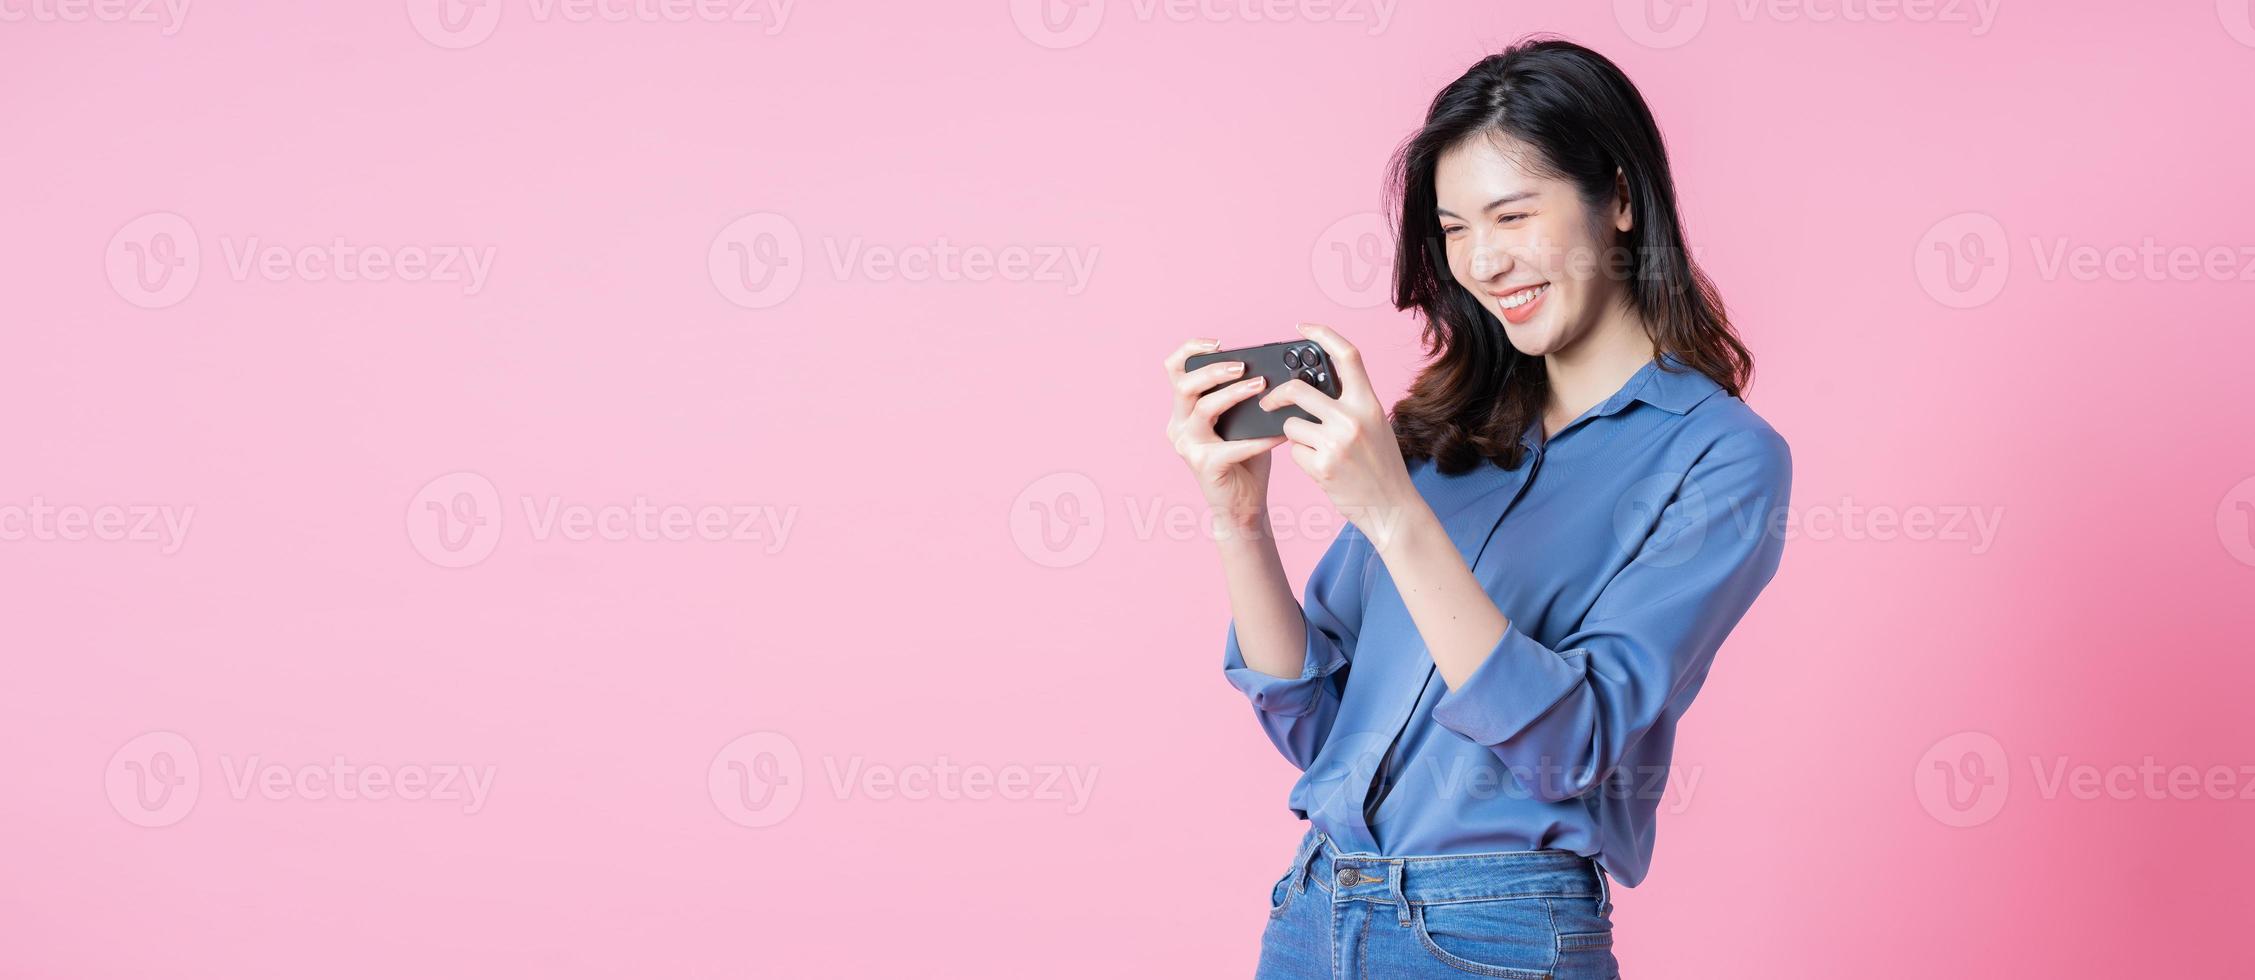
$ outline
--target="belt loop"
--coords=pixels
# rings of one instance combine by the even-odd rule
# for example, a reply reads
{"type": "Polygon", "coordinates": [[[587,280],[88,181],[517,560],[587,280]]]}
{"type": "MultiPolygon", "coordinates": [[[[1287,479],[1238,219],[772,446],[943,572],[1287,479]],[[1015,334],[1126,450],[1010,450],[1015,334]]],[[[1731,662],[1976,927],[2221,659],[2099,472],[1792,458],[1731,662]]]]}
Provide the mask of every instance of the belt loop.
{"type": "Polygon", "coordinates": [[[1608,916],[1612,907],[1610,896],[1609,876],[1601,864],[1592,859],[1591,863],[1596,872],[1599,888],[1597,915],[1602,918],[1608,916]]]}
{"type": "Polygon", "coordinates": [[[1294,893],[1304,893],[1308,876],[1308,869],[1316,852],[1324,839],[1322,833],[1311,830],[1303,841],[1295,858],[1290,887],[1294,893]]]}
{"type": "Polygon", "coordinates": [[[1405,862],[1397,860],[1389,863],[1388,875],[1391,894],[1397,904],[1399,924],[1404,927],[1410,926],[1412,921],[1409,901],[1407,900],[1403,884],[1405,862]]]}

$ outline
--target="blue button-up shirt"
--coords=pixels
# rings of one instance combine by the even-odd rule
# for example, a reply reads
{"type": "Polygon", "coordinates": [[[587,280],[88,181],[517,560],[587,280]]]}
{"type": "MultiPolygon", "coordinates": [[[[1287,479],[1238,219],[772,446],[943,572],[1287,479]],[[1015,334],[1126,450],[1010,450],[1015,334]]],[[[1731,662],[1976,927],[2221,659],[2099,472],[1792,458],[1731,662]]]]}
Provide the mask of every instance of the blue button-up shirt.
{"type": "Polygon", "coordinates": [[[1538,419],[1525,436],[1529,456],[1513,471],[1486,462],[1461,475],[1443,475],[1427,459],[1411,464],[1411,478],[1511,626],[1461,688],[1448,687],[1368,538],[1347,524],[1311,572],[1304,594],[1307,646],[1300,678],[1278,678],[1245,665],[1232,623],[1225,641],[1225,676],[1249,697],[1270,739],[1303,774],[1291,790],[1290,806],[1343,849],[1395,856],[1556,848],[1591,856],[1624,885],[1635,886],[1648,870],[1678,722],[1700,688],[1716,651],[1778,567],[1791,476],[1788,446],[1760,417],[1705,376],[1671,357],[1644,366],[1616,393],[1544,441],[1538,419]]]}

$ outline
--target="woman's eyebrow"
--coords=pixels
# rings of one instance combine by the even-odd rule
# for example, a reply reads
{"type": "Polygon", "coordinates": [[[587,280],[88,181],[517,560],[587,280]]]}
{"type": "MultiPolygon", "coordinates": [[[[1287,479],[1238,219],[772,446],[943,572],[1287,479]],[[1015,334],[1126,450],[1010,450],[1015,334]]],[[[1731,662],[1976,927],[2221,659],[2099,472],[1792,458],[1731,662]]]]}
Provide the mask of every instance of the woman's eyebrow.
{"type": "MultiPolygon", "coordinates": [[[[1488,203],[1482,210],[1483,212],[1492,211],[1507,204],[1536,196],[1536,191],[1521,191],[1506,195],[1488,203]]],[[[1450,217],[1462,217],[1442,207],[1437,214],[1450,217]]]]}

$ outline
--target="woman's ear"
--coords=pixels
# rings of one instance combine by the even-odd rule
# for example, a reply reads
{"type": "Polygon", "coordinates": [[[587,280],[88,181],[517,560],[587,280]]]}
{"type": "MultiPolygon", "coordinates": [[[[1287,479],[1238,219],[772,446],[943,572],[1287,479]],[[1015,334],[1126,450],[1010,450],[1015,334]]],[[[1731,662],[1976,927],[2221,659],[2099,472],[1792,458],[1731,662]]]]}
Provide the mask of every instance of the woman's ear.
{"type": "Polygon", "coordinates": [[[1628,188],[1624,171],[1616,167],[1615,203],[1613,223],[1618,232],[1626,233],[1632,230],[1634,223],[1628,188]]]}

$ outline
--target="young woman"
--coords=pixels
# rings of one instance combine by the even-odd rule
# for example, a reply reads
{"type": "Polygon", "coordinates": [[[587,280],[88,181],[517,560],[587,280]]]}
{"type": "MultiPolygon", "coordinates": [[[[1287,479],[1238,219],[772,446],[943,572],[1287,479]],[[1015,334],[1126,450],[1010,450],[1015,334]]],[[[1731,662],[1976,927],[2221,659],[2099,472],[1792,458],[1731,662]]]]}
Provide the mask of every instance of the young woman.
{"type": "Polygon", "coordinates": [[[1493,976],[1576,980],[1614,977],[1608,875],[1631,887],[1646,875],[1677,723],[1701,686],[1716,650],[1778,568],[1782,540],[1771,523],[1789,500],[1788,446],[1741,398],[1752,362],[1687,249],[1661,136],[1642,97],[1611,61],[1577,44],[1541,39],[1482,60],[1435,97],[1423,127],[1395,156],[1396,306],[1421,313],[1431,360],[1387,419],[1355,348],[1331,328],[1300,325],[1333,359],[1342,394],[1334,399],[1295,379],[1268,391],[1228,363],[1185,372],[1185,358],[1219,344],[1195,339],[1168,358],[1175,399],[1168,437],[1195,474],[1213,512],[1233,614],[1223,665],[1275,745],[1302,771],[1289,805],[1312,826],[1272,892],[1259,976],[1493,976]],[[1271,451],[1282,447],[1349,520],[1294,601],[1265,514],[1271,451]],[[1258,395],[1261,407],[1299,406],[1319,421],[1289,420],[1281,437],[1223,442],[1212,429],[1221,410],[1258,395]]]}

